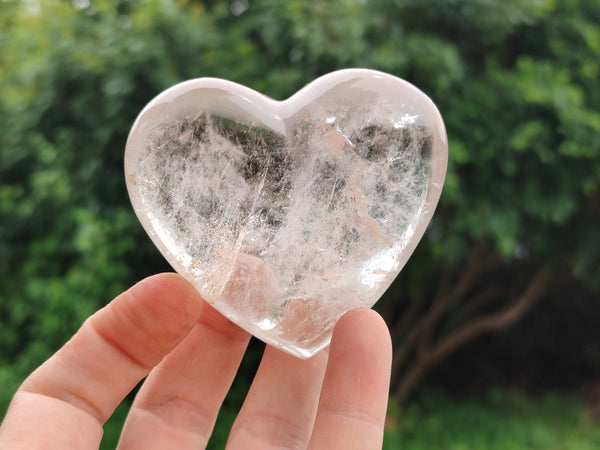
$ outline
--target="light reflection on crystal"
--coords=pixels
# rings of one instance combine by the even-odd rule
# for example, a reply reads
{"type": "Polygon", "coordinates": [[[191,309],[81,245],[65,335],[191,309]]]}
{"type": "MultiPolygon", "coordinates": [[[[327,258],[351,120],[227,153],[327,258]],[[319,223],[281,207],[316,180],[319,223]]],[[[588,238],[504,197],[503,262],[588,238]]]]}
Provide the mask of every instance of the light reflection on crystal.
{"type": "Polygon", "coordinates": [[[399,121],[394,123],[393,126],[395,129],[404,128],[410,125],[417,123],[418,119],[418,115],[416,114],[410,115],[412,114],[404,114],[399,121]]]}
{"type": "Polygon", "coordinates": [[[360,269],[360,278],[362,282],[370,288],[373,289],[381,285],[381,283],[385,282],[389,276],[397,270],[398,262],[398,255],[402,249],[402,245],[397,244],[393,247],[382,251],[371,259],[367,260],[360,269]]]}

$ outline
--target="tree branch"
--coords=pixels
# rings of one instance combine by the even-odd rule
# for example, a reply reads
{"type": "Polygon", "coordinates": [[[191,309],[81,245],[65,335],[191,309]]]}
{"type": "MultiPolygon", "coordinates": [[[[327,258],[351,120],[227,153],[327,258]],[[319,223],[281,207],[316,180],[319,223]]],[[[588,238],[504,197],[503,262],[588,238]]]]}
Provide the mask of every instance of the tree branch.
{"type": "Polygon", "coordinates": [[[482,257],[483,248],[483,244],[479,243],[472,251],[468,262],[466,266],[462,271],[461,275],[451,291],[448,294],[437,296],[429,312],[425,318],[424,323],[421,329],[421,336],[419,344],[419,352],[424,353],[432,346],[433,334],[442,316],[449,306],[459,299],[464,297],[477,281],[481,274],[489,270],[497,264],[498,259],[496,255],[492,253],[485,258],[482,257]]]}
{"type": "Polygon", "coordinates": [[[484,258],[482,254],[484,245],[481,241],[473,249],[465,266],[453,287],[449,291],[449,286],[452,275],[447,269],[441,276],[437,291],[429,309],[418,322],[414,324],[398,350],[394,352],[392,364],[392,381],[394,385],[398,374],[411,353],[418,348],[418,354],[428,354],[430,349],[434,330],[448,306],[466,294],[481,274],[494,266],[498,261],[497,256],[493,253],[484,258]]]}
{"type": "Polygon", "coordinates": [[[470,298],[462,309],[462,314],[467,317],[481,310],[485,306],[491,302],[499,297],[507,290],[505,286],[497,285],[493,285],[488,288],[483,290],[472,298],[470,298]]]}
{"type": "Polygon", "coordinates": [[[548,273],[543,269],[538,271],[522,294],[509,306],[503,310],[498,312],[483,316],[470,322],[462,328],[447,336],[439,343],[431,353],[430,357],[432,362],[436,362],[444,358],[454,350],[484,332],[494,331],[508,327],[516,322],[529,311],[536,301],[543,295],[546,290],[548,281],[548,273]]]}
{"type": "Polygon", "coordinates": [[[546,291],[548,286],[548,273],[542,269],[536,273],[520,296],[509,306],[498,312],[483,316],[472,321],[460,329],[443,338],[433,349],[426,349],[418,354],[414,363],[407,371],[395,391],[395,398],[401,405],[406,400],[430,366],[440,361],[461,346],[483,333],[505,328],[513,324],[525,315],[546,291]]]}

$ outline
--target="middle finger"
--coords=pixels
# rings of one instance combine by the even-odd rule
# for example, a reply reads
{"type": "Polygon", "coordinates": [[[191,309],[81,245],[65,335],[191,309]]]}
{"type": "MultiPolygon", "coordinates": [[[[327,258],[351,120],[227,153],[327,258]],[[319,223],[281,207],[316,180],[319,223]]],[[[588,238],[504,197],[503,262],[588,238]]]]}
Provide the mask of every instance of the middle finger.
{"type": "Polygon", "coordinates": [[[232,428],[227,445],[227,449],[256,449],[267,450],[273,448],[297,449],[306,447],[309,441],[315,418],[322,383],[328,356],[327,351],[322,351],[309,359],[303,360],[290,355],[270,346],[267,346],[257,373],[241,410],[232,428]]]}

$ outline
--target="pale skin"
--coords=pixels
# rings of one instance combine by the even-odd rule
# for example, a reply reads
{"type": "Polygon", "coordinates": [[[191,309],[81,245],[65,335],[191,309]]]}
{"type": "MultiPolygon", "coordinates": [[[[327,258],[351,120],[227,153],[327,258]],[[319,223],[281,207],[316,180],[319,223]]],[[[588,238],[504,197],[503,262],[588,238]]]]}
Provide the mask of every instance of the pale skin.
{"type": "MultiPolygon", "coordinates": [[[[29,376],[15,394],[0,429],[0,449],[98,449],[102,434],[102,426],[125,396],[146,376],[125,422],[119,444],[120,449],[193,449],[206,447],[223,400],[234,378],[251,336],[215,311],[186,280],[175,274],[159,274],[141,281],[86,320],[78,332],[56,353],[29,376]]],[[[330,348],[304,361],[268,346],[246,399],[231,430],[227,449],[381,449],[388,396],[392,350],[389,332],[381,317],[373,310],[359,309],[346,313],[336,325],[330,348]]]]}

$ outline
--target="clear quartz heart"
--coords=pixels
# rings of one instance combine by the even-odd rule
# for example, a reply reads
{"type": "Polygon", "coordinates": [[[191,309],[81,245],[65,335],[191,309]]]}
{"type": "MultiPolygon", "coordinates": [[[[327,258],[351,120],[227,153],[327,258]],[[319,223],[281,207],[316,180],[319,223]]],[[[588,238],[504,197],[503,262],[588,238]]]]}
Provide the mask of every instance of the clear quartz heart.
{"type": "Polygon", "coordinates": [[[183,82],[163,92],[147,105],[135,122],[127,142],[125,160],[127,186],[134,209],[146,231],[170,264],[196,287],[204,299],[232,321],[265,342],[301,358],[308,358],[329,344],[333,326],[344,312],[359,307],[371,307],[384,293],[409,258],[429,223],[441,192],[447,165],[447,142],[443,121],[433,102],[413,85],[390,75],[367,69],[344,69],[319,78],[285,101],[275,101],[243,86],[222,79],[202,78],[183,82]]]}

